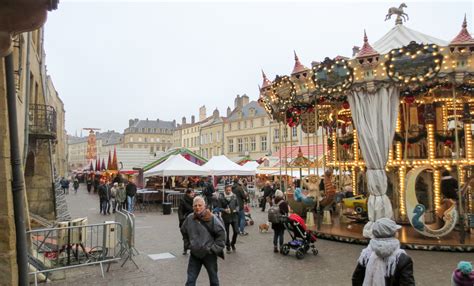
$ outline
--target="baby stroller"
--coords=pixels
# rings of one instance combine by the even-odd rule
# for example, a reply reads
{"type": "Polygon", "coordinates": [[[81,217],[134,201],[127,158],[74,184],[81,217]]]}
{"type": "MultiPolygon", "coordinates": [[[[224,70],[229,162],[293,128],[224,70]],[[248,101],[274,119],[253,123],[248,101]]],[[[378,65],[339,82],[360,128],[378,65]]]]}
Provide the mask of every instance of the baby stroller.
{"type": "Polygon", "coordinates": [[[318,251],[314,245],[317,239],[315,235],[311,231],[307,230],[304,220],[297,214],[291,214],[287,217],[282,217],[282,222],[285,228],[291,236],[291,241],[282,245],[281,250],[282,255],[288,255],[291,249],[296,250],[296,255],[297,259],[303,259],[306,253],[312,248],[313,255],[317,255],[318,251]]]}

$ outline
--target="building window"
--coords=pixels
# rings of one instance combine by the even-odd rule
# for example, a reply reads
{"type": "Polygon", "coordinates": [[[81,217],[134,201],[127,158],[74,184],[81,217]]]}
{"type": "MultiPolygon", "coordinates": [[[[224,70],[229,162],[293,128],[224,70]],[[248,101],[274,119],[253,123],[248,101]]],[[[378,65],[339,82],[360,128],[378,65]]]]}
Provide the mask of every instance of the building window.
{"type": "Polygon", "coordinates": [[[247,121],[244,121],[244,129],[248,128],[247,127],[247,121]]]}
{"type": "Polygon", "coordinates": [[[246,137],[244,139],[244,151],[249,151],[249,139],[250,138],[246,137]]]}
{"type": "Polygon", "coordinates": [[[248,127],[253,128],[254,124],[253,123],[253,119],[249,121],[250,126],[248,127]]]}
{"type": "Polygon", "coordinates": [[[254,136],[250,137],[250,149],[251,151],[255,151],[256,149],[256,138],[257,137],[254,136]]]}
{"type": "Polygon", "coordinates": [[[261,136],[261,151],[266,151],[267,149],[267,136],[261,136]]]}
{"type": "Polygon", "coordinates": [[[243,142],[242,138],[238,138],[237,140],[238,148],[238,152],[242,152],[243,150],[243,142]]]}
{"type": "Polygon", "coordinates": [[[216,136],[216,142],[220,142],[220,133],[221,132],[217,131],[216,136]]]}
{"type": "Polygon", "coordinates": [[[238,130],[242,129],[241,128],[241,122],[239,120],[238,125],[238,130]]]}
{"type": "Polygon", "coordinates": [[[232,123],[229,123],[228,128],[229,131],[233,130],[232,129],[232,123]]]}
{"type": "Polygon", "coordinates": [[[212,133],[210,133],[209,136],[209,143],[212,143],[213,138],[212,137],[212,133]]]}
{"type": "Polygon", "coordinates": [[[154,138],[150,138],[150,142],[154,142],[154,138]]]}
{"type": "Polygon", "coordinates": [[[292,135],[293,137],[297,137],[297,127],[292,127],[292,135]]]}
{"type": "Polygon", "coordinates": [[[277,140],[279,139],[279,129],[276,129],[275,127],[274,132],[274,139],[277,140]]]}
{"type": "Polygon", "coordinates": [[[265,126],[265,118],[261,118],[261,126],[265,126]]]}
{"type": "Polygon", "coordinates": [[[229,139],[228,142],[228,151],[229,153],[233,153],[234,151],[233,146],[234,148],[233,144],[235,142],[233,142],[234,140],[233,139],[229,139]]]}
{"type": "Polygon", "coordinates": [[[142,138],[140,137],[138,137],[138,142],[142,142],[142,138]]]}
{"type": "Polygon", "coordinates": [[[285,131],[283,133],[283,137],[284,139],[288,138],[288,129],[286,126],[283,131],[285,131]]]}
{"type": "Polygon", "coordinates": [[[130,137],[130,142],[134,142],[134,141],[133,137],[130,137]]]}

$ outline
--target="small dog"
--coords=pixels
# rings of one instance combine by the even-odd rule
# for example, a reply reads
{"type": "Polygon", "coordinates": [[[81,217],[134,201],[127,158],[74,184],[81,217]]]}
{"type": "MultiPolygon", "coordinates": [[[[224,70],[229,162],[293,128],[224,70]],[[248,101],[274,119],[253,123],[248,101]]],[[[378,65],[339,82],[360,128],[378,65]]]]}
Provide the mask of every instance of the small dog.
{"type": "Polygon", "coordinates": [[[260,233],[267,232],[269,231],[270,223],[268,222],[264,223],[259,225],[259,231],[260,233]]]}

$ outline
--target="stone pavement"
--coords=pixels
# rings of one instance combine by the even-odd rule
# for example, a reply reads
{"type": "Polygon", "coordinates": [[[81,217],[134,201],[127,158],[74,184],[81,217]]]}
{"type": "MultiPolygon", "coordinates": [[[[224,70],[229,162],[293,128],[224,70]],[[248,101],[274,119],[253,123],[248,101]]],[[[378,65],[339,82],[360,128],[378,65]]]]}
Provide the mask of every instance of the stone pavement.
{"type": "MultiPolygon", "coordinates": [[[[273,253],[272,239],[273,235],[271,230],[267,233],[259,233],[257,224],[266,221],[266,214],[254,207],[252,214],[256,224],[246,228],[250,235],[243,237],[239,236],[235,253],[226,254],[225,260],[219,259],[219,278],[222,285],[350,285],[352,273],[361,249],[365,246],[322,240],[318,240],[315,245],[319,251],[318,257],[309,254],[302,260],[297,260],[292,251],[288,257],[273,253]]],[[[136,247],[141,254],[134,258],[141,269],[137,270],[133,264],[128,262],[122,269],[119,264],[113,264],[109,273],[102,279],[99,266],[76,268],[67,272],[65,280],[52,282],[53,285],[76,285],[80,284],[99,285],[185,285],[188,256],[182,256],[182,242],[178,227],[177,214],[165,215],[156,210],[146,212],[136,212],[136,247]],[[147,256],[151,254],[155,254],[169,252],[175,255],[175,258],[154,261],[147,256]]],[[[473,260],[474,255],[470,253],[458,253],[415,251],[407,251],[414,261],[416,285],[450,285],[451,272],[459,260],[473,260]]],[[[73,218],[87,216],[90,224],[110,220],[113,216],[103,216],[98,213],[99,202],[97,194],[88,195],[83,183],[76,196],[72,191],[67,197],[69,210],[73,218]]],[[[209,285],[207,273],[203,267],[197,285],[209,285]]],[[[285,234],[285,239],[289,238],[289,234],[285,234]]]]}

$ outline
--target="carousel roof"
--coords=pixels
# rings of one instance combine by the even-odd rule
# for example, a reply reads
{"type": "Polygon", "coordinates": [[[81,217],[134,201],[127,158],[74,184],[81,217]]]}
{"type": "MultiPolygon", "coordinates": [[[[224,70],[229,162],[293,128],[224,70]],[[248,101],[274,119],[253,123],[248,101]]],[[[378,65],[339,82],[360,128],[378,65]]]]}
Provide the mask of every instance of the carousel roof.
{"type": "Polygon", "coordinates": [[[294,74],[309,70],[307,67],[303,66],[299,60],[298,56],[297,55],[295,51],[294,53],[295,59],[295,63],[294,68],[292,72],[292,74],[294,74]]]}
{"type": "Polygon", "coordinates": [[[411,29],[403,25],[396,25],[386,34],[380,39],[373,44],[373,48],[380,53],[383,54],[387,53],[393,49],[400,48],[407,45],[412,41],[419,43],[428,44],[436,44],[440,46],[447,46],[449,42],[427,35],[422,33],[411,29]]]}
{"type": "Polygon", "coordinates": [[[474,40],[471,36],[467,29],[467,24],[466,17],[465,15],[464,20],[462,26],[462,28],[458,35],[451,41],[450,45],[457,45],[474,44],[474,40]]]}
{"type": "Polygon", "coordinates": [[[261,88],[264,88],[270,86],[272,84],[270,80],[267,77],[263,70],[262,71],[263,83],[261,88]]]}
{"type": "Polygon", "coordinates": [[[356,58],[369,57],[379,55],[379,53],[369,44],[367,34],[366,36],[366,32],[364,29],[364,42],[363,46],[359,52],[358,54],[357,52],[356,58]]]}

